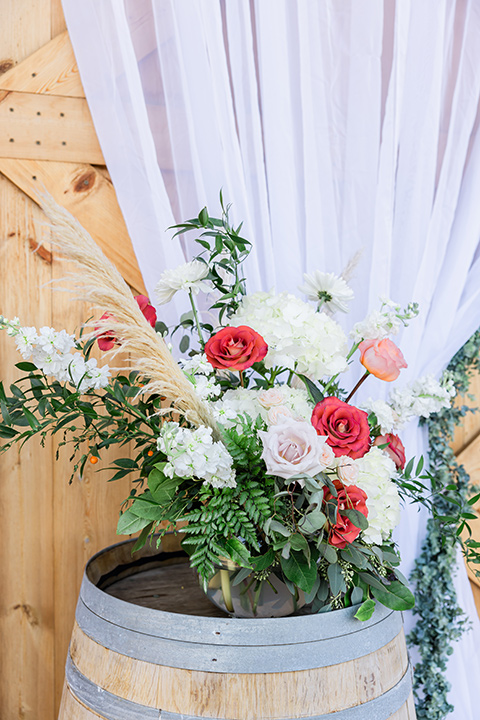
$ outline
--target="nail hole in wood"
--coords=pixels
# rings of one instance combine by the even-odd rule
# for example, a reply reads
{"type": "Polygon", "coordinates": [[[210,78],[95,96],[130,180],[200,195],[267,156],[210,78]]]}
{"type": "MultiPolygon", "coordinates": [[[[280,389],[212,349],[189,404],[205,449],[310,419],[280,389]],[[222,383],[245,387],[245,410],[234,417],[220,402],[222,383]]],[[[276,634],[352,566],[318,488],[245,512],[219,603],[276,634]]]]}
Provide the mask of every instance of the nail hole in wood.
{"type": "Polygon", "coordinates": [[[36,143],[38,145],[42,144],[41,143],[41,141],[37,140],[36,143]]]}
{"type": "Polygon", "coordinates": [[[65,115],[62,111],[60,114],[61,117],[64,117],[65,115]]]}
{"type": "Polygon", "coordinates": [[[62,145],[66,146],[65,145],[67,144],[66,141],[62,141],[62,145]]]}
{"type": "Polygon", "coordinates": [[[32,73],[31,75],[32,77],[36,77],[37,74],[36,73],[32,73]]]}
{"type": "Polygon", "coordinates": [[[11,138],[10,137],[9,142],[14,142],[14,140],[15,139],[11,138]]]}
{"type": "Polygon", "coordinates": [[[10,112],[14,112],[14,108],[12,106],[10,109],[9,107],[10,112]]]}
{"type": "Polygon", "coordinates": [[[38,115],[36,116],[39,116],[41,115],[41,112],[39,111],[38,110],[36,114],[38,115]]]}
{"type": "Polygon", "coordinates": [[[37,177],[36,176],[32,176],[32,180],[36,181],[37,179],[37,177]]]}

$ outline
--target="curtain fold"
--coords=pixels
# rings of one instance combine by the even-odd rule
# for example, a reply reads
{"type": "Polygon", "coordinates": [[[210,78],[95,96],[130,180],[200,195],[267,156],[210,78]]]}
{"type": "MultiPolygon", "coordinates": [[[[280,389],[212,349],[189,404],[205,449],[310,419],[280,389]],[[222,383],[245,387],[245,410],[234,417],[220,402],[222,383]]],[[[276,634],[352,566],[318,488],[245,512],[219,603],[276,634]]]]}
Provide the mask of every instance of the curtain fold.
{"type": "MultiPolygon", "coordinates": [[[[403,382],[429,371],[437,375],[480,324],[480,148],[478,109],[480,93],[480,5],[479,0],[392,0],[299,2],[272,0],[62,0],[66,19],[95,126],[148,290],[151,294],[161,272],[190,258],[192,251],[188,239],[171,239],[165,228],[197,213],[205,205],[217,215],[221,187],[235,223],[244,220],[244,233],[255,245],[246,269],[250,291],[272,288],[295,292],[304,272],[319,269],[340,273],[355,254],[362,251],[351,283],[356,299],[347,324],[362,319],[383,294],[405,305],[412,299],[420,303],[421,315],[399,339],[409,367],[402,377],[403,382]]],[[[460,603],[472,614],[474,629],[457,645],[449,669],[454,720],[475,720],[472,692],[464,689],[464,676],[480,671],[480,629],[462,563],[456,583],[460,603]]],[[[397,531],[407,573],[424,539],[425,515],[410,507],[397,531]]],[[[426,437],[413,423],[404,435],[410,456],[425,451],[426,437]]],[[[183,308],[181,299],[161,309],[162,319],[171,324],[183,308]]]]}

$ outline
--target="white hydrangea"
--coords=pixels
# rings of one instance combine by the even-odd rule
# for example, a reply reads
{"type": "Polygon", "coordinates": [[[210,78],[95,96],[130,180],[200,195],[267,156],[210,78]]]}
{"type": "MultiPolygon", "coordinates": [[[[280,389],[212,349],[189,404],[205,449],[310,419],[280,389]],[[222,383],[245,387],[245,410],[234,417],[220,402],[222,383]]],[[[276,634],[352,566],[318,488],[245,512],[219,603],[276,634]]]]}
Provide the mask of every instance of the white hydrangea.
{"type": "Polygon", "coordinates": [[[279,366],[319,378],[328,375],[334,375],[345,370],[347,366],[346,358],[348,350],[346,337],[339,325],[324,313],[316,312],[314,308],[293,295],[284,292],[277,295],[272,291],[256,293],[245,297],[236,313],[230,319],[230,325],[235,326],[246,325],[254,329],[265,339],[269,349],[264,361],[267,368],[279,366]]]}
{"type": "Polygon", "coordinates": [[[432,414],[438,412],[442,409],[450,407],[451,401],[455,394],[455,390],[452,381],[448,376],[440,382],[436,379],[430,374],[422,377],[403,388],[394,388],[390,394],[389,401],[397,418],[396,425],[398,429],[413,417],[422,417],[427,418],[432,414]]]}
{"type": "Polygon", "coordinates": [[[396,474],[395,464],[379,447],[372,447],[368,453],[355,461],[359,471],[358,477],[354,484],[367,493],[368,527],[362,534],[363,539],[368,543],[375,544],[380,544],[389,538],[392,531],[400,521],[400,499],[396,485],[392,479],[396,474]]]}
{"type": "Polygon", "coordinates": [[[167,455],[168,461],[164,469],[165,474],[170,477],[197,478],[214,487],[235,487],[236,484],[232,458],[222,443],[214,441],[212,437],[212,429],[202,426],[194,430],[184,428],[173,422],[169,422],[164,424],[157,442],[158,449],[167,455]]]}
{"type": "Polygon", "coordinates": [[[209,272],[208,265],[198,260],[194,260],[183,264],[175,268],[164,271],[155,289],[155,293],[159,304],[164,304],[168,302],[172,299],[176,292],[183,290],[197,295],[200,291],[209,292],[212,288],[211,283],[205,280],[209,272]]]}
{"type": "Polygon", "coordinates": [[[395,427],[397,418],[396,414],[390,405],[381,399],[368,398],[361,404],[361,408],[369,413],[373,413],[376,415],[382,434],[391,433],[395,427]]]}
{"type": "Polygon", "coordinates": [[[1,326],[6,327],[9,334],[14,336],[17,348],[25,360],[29,360],[42,372],[60,382],[71,382],[81,393],[91,389],[99,389],[108,386],[110,374],[108,364],[98,368],[96,359],[90,358],[87,362],[79,352],[72,355],[71,351],[76,347],[75,337],[64,330],[58,331],[53,328],[44,326],[37,332],[36,327],[21,327],[17,318],[12,321],[7,321],[2,317],[1,326]]]}
{"type": "Polygon", "coordinates": [[[254,421],[259,415],[268,426],[281,422],[282,416],[310,422],[312,410],[307,391],[300,388],[292,388],[286,385],[281,385],[266,391],[264,390],[240,388],[227,390],[221,399],[213,404],[216,419],[223,425],[230,426],[234,424],[236,419],[239,415],[249,415],[254,421]]]}
{"type": "Polygon", "coordinates": [[[327,273],[317,270],[310,274],[303,274],[304,285],[299,286],[299,290],[306,295],[308,299],[321,304],[321,307],[333,313],[338,310],[342,312],[348,312],[348,304],[355,298],[352,290],[342,278],[332,273],[327,273]]]}

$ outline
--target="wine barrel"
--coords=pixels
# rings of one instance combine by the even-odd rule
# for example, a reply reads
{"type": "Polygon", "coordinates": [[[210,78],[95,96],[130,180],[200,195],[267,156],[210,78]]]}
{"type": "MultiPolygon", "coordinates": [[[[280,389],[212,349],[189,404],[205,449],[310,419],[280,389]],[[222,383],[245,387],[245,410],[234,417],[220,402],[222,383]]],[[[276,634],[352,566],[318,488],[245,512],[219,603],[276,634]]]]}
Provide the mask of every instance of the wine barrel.
{"type": "Polygon", "coordinates": [[[308,718],[315,720],[415,720],[411,676],[400,613],[378,606],[369,622],[354,619],[355,607],[328,613],[264,619],[241,619],[229,617],[206,600],[182,552],[174,549],[173,538],[165,537],[159,549],[148,547],[131,559],[132,540],[110,547],[94,556],[86,566],[66,668],[66,677],[59,720],[197,720],[204,718],[243,720],[308,718]]]}

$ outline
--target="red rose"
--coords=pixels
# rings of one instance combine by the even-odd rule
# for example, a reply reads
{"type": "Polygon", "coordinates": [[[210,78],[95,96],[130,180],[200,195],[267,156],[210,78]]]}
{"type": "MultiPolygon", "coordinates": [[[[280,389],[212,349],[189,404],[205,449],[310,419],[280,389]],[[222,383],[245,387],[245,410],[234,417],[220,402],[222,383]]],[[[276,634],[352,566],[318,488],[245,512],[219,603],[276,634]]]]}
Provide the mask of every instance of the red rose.
{"type": "Polygon", "coordinates": [[[311,421],[318,434],[327,436],[327,443],[331,446],[335,456],[347,455],[352,458],[360,458],[368,451],[370,444],[370,430],[367,413],[334,397],[327,397],[315,406],[312,416],[311,421]]]}
{"type": "Polygon", "coordinates": [[[381,445],[389,445],[382,449],[388,454],[395,463],[397,469],[402,470],[405,466],[406,458],[404,445],[398,436],[394,434],[390,433],[383,435],[376,438],[373,444],[376,446],[381,445]]]}
{"type": "Polygon", "coordinates": [[[224,328],[210,338],[205,345],[205,353],[209,362],[214,368],[236,370],[241,371],[251,366],[264,358],[268,350],[268,346],[262,336],[248,326],[228,327],[224,328]]]}
{"type": "Polygon", "coordinates": [[[400,349],[396,346],[394,342],[387,338],[380,340],[364,340],[359,345],[359,349],[361,354],[360,361],[369,372],[376,377],[382,380],[390,382],[398,378],[401,369],[408,366],[400,349]]]}
{"type": "Polygon", "coordinates": [[[334,484],[337,491],[336,499],[328,489],[325,490],[325,502],[330,502],[335,501],[337,505],[337,520],[335,524],[330,526],[328,541],[331,545],[341,549],[356,539],[362,530],[355,526],[349,518],[342,514],[342,510],[353,509],[360,511],[366,517],[368,517],[368,510],[366,505],[367,495],[363,490],[354,485],[345,486],[339,481],[335,481],[334,484]]]}
{"type": "MultiPolygon", "coordinates": [[[[155,308],[150,304],[148,299],[145,295],[134,296],[134,298],[148,323],[153,327],[155,327],[157,317],[155,308]]],[[[117,338],[108,330],[106,330],[97,336],[97,340],[100,350],[105,351],[112,349],[117,342],[117,338]]],[[[115,316],[107,312],[103,314],[100,320],[106,320],[110,319],[115,322],[115,316]]],[[[96,333],[102,329],[98,326],[95,329],[96,333]]]]}

